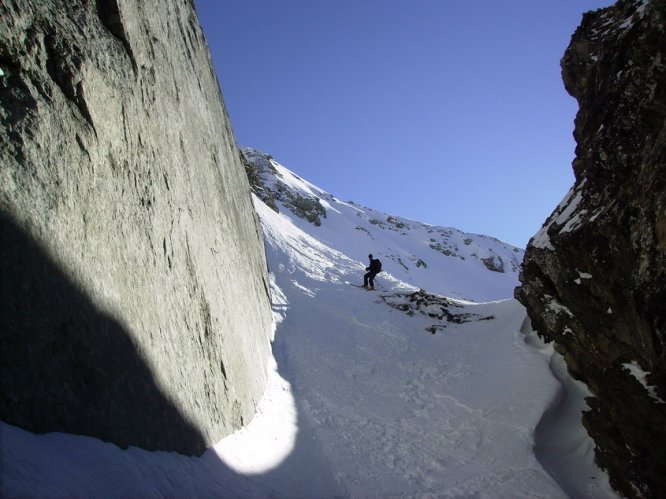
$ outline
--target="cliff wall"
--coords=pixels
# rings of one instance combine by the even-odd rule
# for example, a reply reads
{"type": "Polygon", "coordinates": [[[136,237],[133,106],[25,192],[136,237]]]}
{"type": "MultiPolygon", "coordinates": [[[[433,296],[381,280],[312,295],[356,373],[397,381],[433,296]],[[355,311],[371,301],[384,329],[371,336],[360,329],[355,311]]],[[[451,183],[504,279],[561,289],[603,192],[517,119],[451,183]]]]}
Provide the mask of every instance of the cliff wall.
{"type": "Polygon", "coordinates": [[[116,443],[196,454],[250,420],[265,387],[271,319],[263,241],[251,202],[250,191],[192,1],[87,0],[11,0],[0,4],[0,368],[0,419],[35,432],[57,431],[91,435],[116,443]]]}
{"type": "Polygon", "coordinates": [[[563,79],[568,92],[577,99],[580,108],[575,121],[576,155],[573,165],[576,183],[528,246],[516,297],[526,306],[534,327],[564,355],[571,375],[586,382],[595,396],[589,399],[590,410],[583,415],[583,422],[596,443],[596,461],[609,472],[613,486],[626,496],[666,496],[666,480],[663,470],[666,454],[666,293],[666,5],[663,0],[640,1],[621,1],[612,7],[585,14],[562,60],[563,79]]]}

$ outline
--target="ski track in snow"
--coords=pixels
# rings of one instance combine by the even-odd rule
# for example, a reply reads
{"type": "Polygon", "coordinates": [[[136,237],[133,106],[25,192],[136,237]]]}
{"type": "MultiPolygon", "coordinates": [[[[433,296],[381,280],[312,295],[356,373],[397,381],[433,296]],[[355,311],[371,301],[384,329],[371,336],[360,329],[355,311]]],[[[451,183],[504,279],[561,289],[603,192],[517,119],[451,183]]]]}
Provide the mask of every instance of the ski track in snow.
{"type": "MultiPolygon", "coordinates": [[[[133,448],[125,450],[93,438],[60,434],[38,435],[1,423],[1,496],[190,497],[337,497],[427,496],[450,497],[613,497],[606,477],[592,462],[592,444],[579,423],[585,389],[571,380],[550,347],[542,344],[528,326],[523,307],[513,299],[481,303],[459,302],[451,312],[470,315],[469,322],[449,323],[417,313],[411,316],[381,300],[382,295],[413,292],[415,288],[386,272],[379,274],[375,293],[349,285],[361,282],[364,264],[314,238],[285,212],[277,214],[255,198],[255,205],[262,222],[269,261],[275,332],[273,340],[274,362],[267,391],[252,422],[197,458],[133,448]],[[425,329],[438,323],[436,335],[425,329]]],[[[288,177],[296,185],[299,177],[288,177]]]]}

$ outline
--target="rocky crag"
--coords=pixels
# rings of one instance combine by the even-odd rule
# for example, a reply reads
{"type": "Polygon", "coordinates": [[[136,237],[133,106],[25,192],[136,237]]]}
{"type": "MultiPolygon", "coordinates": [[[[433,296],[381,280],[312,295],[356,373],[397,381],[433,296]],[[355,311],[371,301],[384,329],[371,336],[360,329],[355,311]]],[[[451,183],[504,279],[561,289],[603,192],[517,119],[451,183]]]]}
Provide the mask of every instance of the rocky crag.
{"type": "Polygon", "coordinates": [[[664,474],[666,426],[666,3],[662,0],[622,1],[611,7],[585,14],[562,60],[563,79],[568,92],[577,99],[580,108],[575,123],[576,157],[573,163],[576,184],[528,245],[516,297],[527,307],[534,328],[564,355],[571,375],[587,383],[594,395],[589,400],[590,410],[583,414],[584,425],[595,441],[597,462],[608,470],[613,486],[625,496],[665,497],[666,478],[664,474]]]}
{"type": "Polygon", "coordinates": [[[55,431],[90,435],[124,446],[133,445],[196,454],[250,420],[265,388],[271,318],[263,244],[247,181],[192,1],[72,0],[67,2],[11,0],[0,6],[0,419],[37,433],[55,431]]]}
{"type": "Polygon", "coordinates": [[[244,165],[253,193],[275,211],[279,213],[278,202],[282,204],[295,215],[308,221],[316,226],[321,226],[321,218],[326,218],[326,210],[316,195],[305,196],[287,187],[275,167],[275,163],[272,156],[251,148],[243,148],[242,153],[244,165]]]}

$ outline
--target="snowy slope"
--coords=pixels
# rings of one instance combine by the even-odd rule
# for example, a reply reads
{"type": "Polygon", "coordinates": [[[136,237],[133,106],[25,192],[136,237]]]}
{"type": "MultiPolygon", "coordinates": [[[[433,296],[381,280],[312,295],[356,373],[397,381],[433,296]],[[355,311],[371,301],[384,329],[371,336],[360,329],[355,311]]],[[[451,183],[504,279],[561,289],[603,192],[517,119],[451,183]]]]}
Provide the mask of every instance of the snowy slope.
{"type": "Polygon", "coordinates": [[[433,226],[357,205],[352,202],[344,202],[298,176],[266,154],[254,149],[244,149],[243,152],[254,173],[254,190],[262,200],[282,213],[290,213],[292,223],[326,245],[366,264],[369,252],[383,261],[383,269],[399,280],[444,295],[468,300],[483,301],[509,298],[518,284],[518,274],[525,251],[488,236],[465,233],[453,228],[433,226]],[[316,224],[295,214],[294,205],[303,206],[317,207],[308,211],[316,216],[316,224]]]}
{"type": "Polygon", "coordinates": [[[268,390],[252,423],[207,451],[201,458],[189,458],[170,453],[153,453],[134,448],[125,451],[91,438],[58,434],[37,436],[2,423],[0,483],[2,497],[45,495],[112,497],[157,497],[161,496],[328,497],[438,496],[443,497],[612,497],[607,478],[592,462],[593,445],[579,422],[586,388],[567,376],[560,357],[530,331],[522,305],[510,298],[516,275],[508,269],[515,250],[489,237],[464,235],[448,228],[438,241],[453,246],[453,236],[472,240],[459,246],[455,257],[432,250],[427,242],[439,229],[393,217],[410,227],[391,228],[370,223],[388,215],[339,201],[275,164],[284,182],[270,174],[263,185],[264,195],[279,213],[255,196],[255,205],[263,227],[270,270],[275,332],[273,347],[275,361],[268,390]],[[369,291],[349,285],[361,280],[369,250],[381,257],[388,272],[377,277],[379,291],[369,291]],[[298,200],[309,192],[319,197],[327,215],[317,225],[291,213],[290,204],[312,211],[313,205],[298,200]],[[503,260],[506,272],[490,271],[481,260],[486,254],[503,260]],[[417,267],[410,256],[427,260],[427,268],[417,267]],[[466,270],[476,277],[467,283],[466,270]],[[275,197],[265,196],[273,188],[275,197]]]}

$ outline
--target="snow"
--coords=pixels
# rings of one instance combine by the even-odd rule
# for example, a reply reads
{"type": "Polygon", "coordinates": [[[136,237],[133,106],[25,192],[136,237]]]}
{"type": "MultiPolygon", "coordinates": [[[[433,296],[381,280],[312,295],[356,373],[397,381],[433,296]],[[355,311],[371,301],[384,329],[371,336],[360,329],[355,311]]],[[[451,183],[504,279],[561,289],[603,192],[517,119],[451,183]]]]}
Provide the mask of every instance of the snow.
{"type": "Polygon", "coordinates": [[[490,237],[469,235],[394,217],[403,228],[381,230],[366,222],[380,213],[341,202],[305,181],[278,169],[279,174],[294,188],[319,195],[335,208],[318,228],[294,216],[283,206],[278,214],[254,197],[254,202],[263,227],[268,259],[275,329],[272,344],[274,357],[267,390],[251,423],[227,437],[198,457],[117,447],[90,437],[53,433],[39,436],[1,422],[0,426],[0,480],[2,497],[45,496],[91,497],[334,497],[434,496],[443,497],[614,497],[606,475],[592,463],[593,445],[580,422],[588,390],[567,375],[563,360],[531,330],[524,308],[511,298],[517,271],[493,273],[471,257],[472,252],[486,256],[514,252],[490,237]],[[349,285],[361,283],[369,251],[381,255],[386,270],[376,278],[377,292],[349,285]],[[433,253],[428,236],[444,234],[462,240],[459,249],[466,259],[433,253]],[[412,297],[419,287],[429,291],[421,306],[412,297]],[[409,257],[416,255],[427,260],[428,268],[416,268],[409,257]],[[359,225],[373,232],[373,240],[354,228],[359,225]],[[401,255],[408,270],[395,263],[401,255]]]}
{"type": "Polygon", "coordinates": [[[550,228],[550,223],[545,223],[529,243],[536,248],[545,249],[553,251],[555,250],[550,240],[548,233],[548,229],[550,228]]]}
{"type": "Polygon", "coordinates": [[[579,186],[577,190],[573,188],[565,198],[558,208],[561,211],[555,221],[556,225],[564,225],[560,231],[560,234],[572,231],[580,225],[580,217],[587,212],[585,210],[581,210],[581,212],[572,217],[582,200],[582,190],[586,180],[584,179],[579,186]]]}
{"type": "Polygon", "coordinates": [[[579,214],[573,215],[582,200],[582,189],[586,182],[584,178],[577,188],[575,186],[570,189],[551,216],[532,239],[529,243],[534,247],[554,251],[554,248],[549,237],[548,232],[552,225],[562,226],[559,232],[561,234],[575,230],[582,222],[581,218],[588,210],[581,210],[579,214]]]}
{"type": "Polygon", "coordinates": [[[647,0],[641,0],[637,3],[637,7],[635,13],[631,15],[624,21],[619,25],[619,28],[624,30],[632,27],[635,21],[637,15],[637,19],[643,19],[647,3],[647,0]]]}
{"type": "Polygon", "coordinates": [[[558,301],[558,300],[551,296],[546,294],[544,297],[547,301],[547,305],[546,308],[555,314],[564,313],[570,317],[574,317],[573,313],[565,306],[558,301]]]}
{"type": "Polygon", "coordinates": [[[635,13],[630,16],[621,24],[619,26],[620,29],[628,29],[634,25],[636,15],[640,19],[644,18],[647,0],[641,0],[637,3],[637,7],[635,13]]]}
{"type": "Polygon", "coordinates": [[[647,0],[640,0],[640,5],[638,5],[636,12],[639,16],[641,18],[643,18],[645,14],[645,10],[647,5],[647,0]]]}
{"type": "MultiPolygon", "coordinates": [[[[582,190],[587,180],[583,179],[579,185],[571,188],[560,203],[551,216],[532,239],[530,243],[532,247],[554,251],[548,232],[553,225],[560,226],[559,235],[576,230],[583,222],[582,218],[588,211],[582,208],[577,214],[576,212],[583,198],[582,190]]],[[[599,211],[593,216],[592,221],[598,216],[599,211]]]]}
{"type": "Polygon", "coordinates": [[[298,433],[297,416],[297,410],[291,389],[291,385],[277,373],[277,363],[273,362],[273,371],[269,379],[269,385],[265,396],[257,409],[257,413],[249,425],[236,432],[215,446],[214,450],[222,462],[237,473],[254,475],[268,472],[277,467],[290,454],[294,447],[298,433]]]}
{"type": "Polygon", "coordinates": [[[647,377],[650,373],[643,370],[640,366],[635,360],[631,362],[622,364],[623,368],[629,371],[629,372],[645,389],[650,397],[656,402],[662,404],[666,402],[657,395],[656,391],[656,387],[647,383],[647,377]]]}
{"type": "Polygon", "coordinates": [[[322,191],[312,184],[302,179],[286,168],[273,160],[272,165],[277,171],[282,182],[292,189],[301,191],[314,196],[317,195],[321,195],[322,191]]]}
{"type": "Polygon", "coordinates": [[[294,215],[281,202],[277,203],[280,214],[290,220],[292,225],[313,236],[319,242],[342,253],[357,262],[356,267],[365,268],[368,252],[381,259],[384,267],[397,279],[411,285],[463,300],[488,301],[508,297],[506,290],[519,286],[518,273],[524,251],[490,237],[462,232],[454,228],[433,226],[373,209],[343,202],[320,188],[302,179],[274,160],[253,149],[244,149],[246,156],[255,164],[263,165],[262,178],[271,189],[276,189],[276,183],[300,196],[317,198],[326,209],[327,215],[321,218],[321,226],[313,227],[311,223],[294,215]],[[502,262],[505,272],[489,272],[482,260],[502,262]],[[270,177],[266,170],[267,162],[278,172],[278,177],[270,177]]]}
{"type": "Polygon", "coordinates": [[[633,24],[634,20],[633,15],[628,18],[621,24],[619,26],[620,29],[625,29],[629,28],[634,25],[633,24]]]}
{"type": "Polygon", "coordinates": [[[564,227],[560,230],[560,234],[573,231],[577,229],[582,223],[582,216],[587,213],[587,210],[582,210],[577,214],[575,216],[568,220],[564,227]]]}
{"type": "Polygon", "coordinates": [[[562,489],[571,497],[611,497],[615,495],[609,490],[607,478],[594,463],[594,444],[579,421],[581,412],[590,409],[584,399],[593,395],[584,384],[568,376],[564,359],[560,354],[552,352],[552,344],[543,353],[548,357],[551,371],[560,382],[558,395],[541,419],[535,431],[535,451],[541,463],[557,480],[562,489]]]}
{"type": "Polygon", "coordinates": [[[576,270],[578,274],[580,276],[573,281],[577,284],[580,285],[583,279],[592,279],[592,275],[588,273],[579,271],[577,268],[576,270]]]}
{"type": "Polygon", "coordinates": [[[594,222],[601,214],[603,212],[604,208],[600,208],[591,216],[589,220],[590,222],[594,222]]]}

